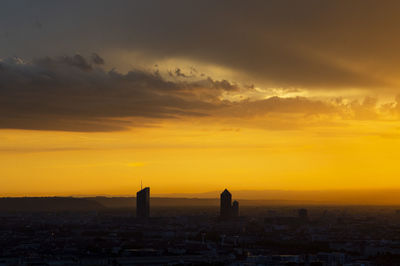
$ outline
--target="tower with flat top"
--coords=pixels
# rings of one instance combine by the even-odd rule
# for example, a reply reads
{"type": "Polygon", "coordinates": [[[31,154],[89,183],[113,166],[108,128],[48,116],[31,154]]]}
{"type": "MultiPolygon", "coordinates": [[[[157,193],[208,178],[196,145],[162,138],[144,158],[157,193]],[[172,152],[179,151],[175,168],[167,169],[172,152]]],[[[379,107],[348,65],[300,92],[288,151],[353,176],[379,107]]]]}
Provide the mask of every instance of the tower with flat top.
{"type": "Polygon", "coordinates": [[[235,200],[236,201],[233,201],[231,214],[233,218],[234,217],[239,217],[239,202],[235,200]]]}
{"type": "Polygon", "coordinates": [[[146,187],[137,192],[136,197],[136,216],[139,218],[146,218],[150,217],[150,188],[148,187],[146,187]]]}

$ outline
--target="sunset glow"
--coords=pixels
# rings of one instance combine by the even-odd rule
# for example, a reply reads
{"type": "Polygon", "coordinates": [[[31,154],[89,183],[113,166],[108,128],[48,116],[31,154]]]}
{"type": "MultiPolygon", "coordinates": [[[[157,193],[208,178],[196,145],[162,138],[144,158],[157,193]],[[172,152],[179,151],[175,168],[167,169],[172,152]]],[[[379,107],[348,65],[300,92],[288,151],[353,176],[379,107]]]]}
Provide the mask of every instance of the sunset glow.
{"type": "Polygon", "coordinates": [[[109,2],[77,4],[66,1],[58,5],[51,3],[35,3],[18,15],[18,5],[11,4],[0,11],[0,196],[105,195],[132,195],[140,186],[141,180],[152,188],[154,194],[184,193],[193,194],[220,190],[228,187],[234,191],[286,190],[301,191],[332,190],[377,190],[400,189],[400,120],[399,61],[399,3],[388,1],[377,7],[376,2],[331,2],[323,5],[313,1],[287,3],[283,1],[247,6],[242,2],[233,2],[228,7],[218,4],[160,3],[155,7],[145,1],[129,3],[123,8],[109,2]],[[79,10],[74,19],[60,15],[62,10],[79,10]],[[95,11],[96,17],[86,16],[95,11]]]}

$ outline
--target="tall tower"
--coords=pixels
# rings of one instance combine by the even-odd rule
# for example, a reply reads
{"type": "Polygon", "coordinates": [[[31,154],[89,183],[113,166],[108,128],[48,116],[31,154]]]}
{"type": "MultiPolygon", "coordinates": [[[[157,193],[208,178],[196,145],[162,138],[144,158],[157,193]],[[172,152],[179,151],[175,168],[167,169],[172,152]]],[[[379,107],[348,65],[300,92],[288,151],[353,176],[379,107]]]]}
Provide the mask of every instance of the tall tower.
{"type": "Polygon", "coordinates": [[[220,198],[220,214],[221,218],[229,218],[231,215],[232,200],[232,196],[230,192],[226,189],[221,193],[220,198]]]}
{"type": "Polygon", "coordinates": [[[298,216],[301,220],[306,221],[308,220],[308,213],[307,209],[299,209],[298,212],[298,216]]]}
{"type": "Polygon", "coordinates": [[[234,202],[233,200],[232,209],[232,217],[239,217],[239,202],[235,200],[234,202]]]}
{"type": "Polygon", "coordinates": [[[136,199],[136,216],[142,218],[146,218],[150,216],[150,188],[148,187],[146,187],[137,192],[136,199]]]}

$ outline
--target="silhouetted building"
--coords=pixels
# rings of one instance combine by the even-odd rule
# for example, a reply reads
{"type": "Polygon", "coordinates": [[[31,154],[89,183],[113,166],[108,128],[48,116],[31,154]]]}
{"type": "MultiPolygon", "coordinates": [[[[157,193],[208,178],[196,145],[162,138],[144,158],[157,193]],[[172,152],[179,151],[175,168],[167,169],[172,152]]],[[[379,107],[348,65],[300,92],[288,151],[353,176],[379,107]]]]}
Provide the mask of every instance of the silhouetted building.
{"type": "Polygon", "coordinates": [[[298,212],[298,217],[303,220],[308,220],[308,213],[307,209],[299,209],[298,212]]]}
{"type": "Polygon", "coordinates": [[[232,198],[231,193],[226,189],[221,193],[220,198],[220,214],[221,218],[228,218],[231,216],[232,198]]]}
{"type": "Polygon", "coordinates": [[[238,217],[239,215],[239,202],[235,200],[236,201],[233,201],[232,207],[231,211],[232,217],[238,217]]]}
{"type": "Polygon", "coordinates": [[[136,201],[136,215],[137,217],[146,218],[150,216],[150,189],[149,187],[145,187],[145,188],[137,192],[136,201]]]}

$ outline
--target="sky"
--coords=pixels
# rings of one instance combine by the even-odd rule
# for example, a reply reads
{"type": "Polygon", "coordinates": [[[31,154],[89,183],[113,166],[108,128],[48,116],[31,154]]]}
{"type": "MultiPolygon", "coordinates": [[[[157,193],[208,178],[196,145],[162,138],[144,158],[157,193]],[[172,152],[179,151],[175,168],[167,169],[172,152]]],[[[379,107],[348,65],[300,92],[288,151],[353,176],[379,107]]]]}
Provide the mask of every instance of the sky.
{"type": "Polygon", "coordinates": [[[181,193],[201,193],[228,189],[241,191],[270,190],[316,191],[400,189],[398,158],[400,154],[400,52],[400,1],[341,1],[206,1],[156,1],[90,0],[84,1],[4,0],[0,12],[0,196],[101,195],[133,195],[140,187],[141,181],[156,194],[181,193]]]}

